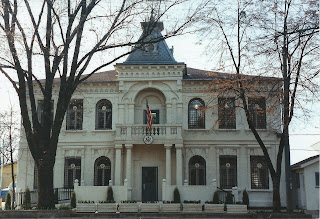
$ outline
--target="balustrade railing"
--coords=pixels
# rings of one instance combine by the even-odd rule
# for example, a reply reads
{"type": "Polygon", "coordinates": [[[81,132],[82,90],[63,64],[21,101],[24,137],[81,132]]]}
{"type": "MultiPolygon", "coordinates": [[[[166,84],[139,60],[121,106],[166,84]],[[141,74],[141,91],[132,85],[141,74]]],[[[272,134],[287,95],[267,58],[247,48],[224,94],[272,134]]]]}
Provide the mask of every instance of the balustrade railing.
{"type": "Polygon", "coordinates": [[[155,136],[181,136],[181,134],[182,126],[175,125],[171,125],[163,124],[165,125],[160,125],[156,124],[158,125],[153,125],[149,133],[147,128],[146,125],[121,125],[117,126],[117,135],[122,136],[133,136],[131,137],[138,136],[143,136],[149,134],[155,136]]]}

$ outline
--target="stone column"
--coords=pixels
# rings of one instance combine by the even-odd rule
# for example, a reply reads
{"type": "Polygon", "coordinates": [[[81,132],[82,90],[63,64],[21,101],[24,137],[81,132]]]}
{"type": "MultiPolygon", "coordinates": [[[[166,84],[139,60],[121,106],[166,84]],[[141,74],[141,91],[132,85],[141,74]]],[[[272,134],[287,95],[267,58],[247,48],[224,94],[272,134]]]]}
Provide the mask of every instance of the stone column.
{"type": "Polygon", "coordinates": [[[124,104],[119,104],[118,107],[119,107],[118,116],[118,124],[124,124],[124,115],[125,117],[124,108],[124,104]]]}
{"type": "Polygon", "coordinates": [[[129,103],[131,104],[128,104],[129,113],[128,114],[128,120],[127,118],[128,124],[134,124],[134,103],[129,103]]]}
{"type": "Polygon", "coordinates": [[[84,173],[86,170],[85,165],[86,167],[85,162],[84,150],[82,150],[81,153],[81,179],[78,180],[82,182],[80,183],[84,182],[84,173]]]}
{"type": "Polygon", "coordinates": [[[172,145],[170,144],[165,144],[164,146],[166,150],[166,181],[167,185],[171,185],[171,151],[172,145]]]}
{"type": "Polygon", "coordinates": [[[182,120],[183,122],[182,114],[183,116],[183,111],[182,113],[183,109],[183,103],[177,103],[177,108],[176,119],[177,123],[181,123],[179,124],[183,123],[182,120]]]}
{"type": "Polygon", "coordinates": [[[167,114],[166,123],[171,124],[173,123],[172,116],[172,103],[167,103],[167,114]]]}
{"type": "Polygon", "coordinates": [[[232,187],[232,194],[233,194],[235,201],[234,199],[235,203],[239,201],[239,195],[238,188],[236,187],[232,187]]]}
{"type": "Polygon", "coordinates": [[[122,154],[121,156],[122,150],[122,145],[116,145],[115,148],[116,153],[115,162],[115,178],[114,183],[116,186],[120,186],[121,184],[121,173],[122,169],[121,165],[122,161],[122,154]]]}
{"type": "MultiPolygon", "coordinates": [[[[247,169],[248,163],[247,145],[240,145],[240,151],[239,160],[238,158],[239,163],[238,166],[239,170],[242,170],[247,169]]],[[[242,189],[251,187],[250,186],[250,184],[248,184],[248,172],[250,171],[247,171],[246,174],[239,174],[238,177],[238,188],[242,189]]],[[[248,170],[250,170],[249,168],[248,170]]]]}
{"type": "Polygon", "coordinates": [[[182,152],[183,144],[177,144],[175,145],[176,149],[176,185],[182,185],[182,176],[183,178],[182,169],[182,164],[183,166],[182,157],[182,152]]]}
{"type": "Polygon", "coordinates": [[[131,187],[132,182],[131,182],[132,160],[132,151],[133,145],[131,144],[127,144],[125,145],[126,149],[126,178],[128,183],[128,187],[131,187]]]}

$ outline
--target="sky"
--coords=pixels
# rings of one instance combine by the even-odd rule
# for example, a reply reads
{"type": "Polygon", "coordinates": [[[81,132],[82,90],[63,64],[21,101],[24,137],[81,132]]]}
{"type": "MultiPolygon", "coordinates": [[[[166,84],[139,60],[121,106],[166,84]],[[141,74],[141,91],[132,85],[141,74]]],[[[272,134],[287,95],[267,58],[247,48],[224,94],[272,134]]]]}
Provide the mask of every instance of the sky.
{"type": "MultiPolygon", "coordinates": [[[[295,163],[311,156],[318,154],[311,146],[320,141],[320,103],[308,106],[311,111],[313,112],[312,117],[307,120],[299,117],[293,120],[290,131],[291,164],[295,163]]],[[[177,61],[186,63],[188,67],[198,68],[204,70],[210,70],[214,69],[216,63],[214,61],[215,57],[207,54],[206,45],[204,44],[199,44],[199,36],[189,34],[171,38],[166,41],[170,49],[173,45],[174,51],[174,56],[177,61]]],[[[15,109],[19,110],[18,100],[17,96],[12,86],[4,76],[0,73],[0,111],[8,108],[11,102],[15,109]]],[[[105,70],[113,69],[113,65],[109,65],[105,70]]],[[[117,61],[118,62],[124,61],[124,59],[117,61]]]]}

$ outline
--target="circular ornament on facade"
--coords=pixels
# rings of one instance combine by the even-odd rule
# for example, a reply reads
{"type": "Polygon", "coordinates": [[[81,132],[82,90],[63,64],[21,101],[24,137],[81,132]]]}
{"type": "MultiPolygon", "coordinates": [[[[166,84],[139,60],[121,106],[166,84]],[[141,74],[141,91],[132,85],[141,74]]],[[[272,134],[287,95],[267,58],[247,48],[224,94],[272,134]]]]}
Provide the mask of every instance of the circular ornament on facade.
{"type": "Polygon", "coordinates": [[[73,106],[73,110],[77,110],[77,106],[73,106]]]}
{"type": "Polygon", "coordinates": [[[195,163],[195,167],[198,168],[200,167],[200,164],[199,163],[195,163]]]}
{"type": "Polygon", "coordinates": [[[154,141],[153,140],[152,136],[148,135],[146,136],[145,136],[143,140],[145,144],[150,144],[154,141]]]}
{"type": "Polygon", "coordinates": [[[260,164],[259,162],[257,165],[258,168],[261,168],[262,166],[261,162],[260,164]]]}
{"type": "Polygon", "coordinates": [[[104,112],[106,110],[106,106],[102,106],[102,108],[101,108],[104,112]]]}
{"type": "Polygon", "coordinates": [[[100,164],[100,168],[104,169],[105,168],[105,164],[100,164]]]}
{"type": "Polygon", "coordinates": [[[230,163],[226,163],[226,167],[229,168],[230,168],[231,164],[230,166],[230,163]]]}
{"type": "Polygon", "coordinates": [[[70,166],[70,168],[74,169],[75,168],[75,164],[73,162],[70,166]]]}
{"type": "Polygon", "coordinates": [[[144,45],[144,48],[145,52],[153,52],[155,49],[155,45],[151,43],[144,45]]]}

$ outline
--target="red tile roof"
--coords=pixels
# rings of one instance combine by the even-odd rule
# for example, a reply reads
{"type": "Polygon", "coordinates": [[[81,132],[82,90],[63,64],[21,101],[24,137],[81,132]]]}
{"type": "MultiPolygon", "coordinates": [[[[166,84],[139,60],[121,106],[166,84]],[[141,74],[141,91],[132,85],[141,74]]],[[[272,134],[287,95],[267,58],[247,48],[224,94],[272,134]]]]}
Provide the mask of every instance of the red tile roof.
{"type": "MultiPolygon", "coordinates": [[[[217,78],[222,79],[226,79],[235,78],[236,76],[235,74],[220,72],[206,70],[202,70],[188,67],[186,70],[186,74],[183,76],[183,80],[212,80],[217,78]]],[[[114,70],[110,70],[108,71],[100,72],[96,73],[91,76],[85,81],[86,83],[97,82],[114,82],[118,81],[118,73],[114,70]]],[[[272,80],[280,80],[280,78],[271,77],[267,77],[252,75],[243,75],[241,76],[248,77],[251,79],[255,79],[272,80]]],[[[57,82],[59,81],[59,78],[55,78],[54,81],[57,82]]],[[[44,79],[42,79],[41,82],[44,82],[44,79]]],[[[86,75],[82,76],[83,77],[86,75]]]]}

